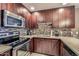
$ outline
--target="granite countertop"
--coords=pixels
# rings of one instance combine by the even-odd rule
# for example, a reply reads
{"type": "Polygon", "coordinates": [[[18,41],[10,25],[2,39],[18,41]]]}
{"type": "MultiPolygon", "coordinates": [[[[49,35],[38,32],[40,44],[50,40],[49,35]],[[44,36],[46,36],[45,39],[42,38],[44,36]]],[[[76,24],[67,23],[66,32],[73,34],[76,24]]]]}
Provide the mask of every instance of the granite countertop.
{"type": "Polygon", "coordinates": [[[53,36],[43,35],[45,36],[41,35],[29,35],[25,36],[20,36],[20,38],[31,38],[35,37],[44,38],[58,38],[59,39],[61,37],[57,36],[53,36]]]}
{"type": "Polygon", "coordinates": [[[2,54],[7,51],[11,49],[13,47],[5,45],[0,45],[0,54],[2,54]]]}
{"type": "Polygon", "coordinates": [[[59,39],[71,49],[75,54],[79,55],[79,39],[78,39],[74,37],[67,37],[57,36],[59,37],[55,36],[47,36],[49,37],[45,36],[42,36],[38,35],[40,36],[36,35],[28,35],[26,36],[21,36],[19,37],[30,38],[36,37],[45,38],[54,38],[59,39]]]}
{"type": "Polygon", "coordinates": [[[75,54],[79,56],[79,39],[77,39],[73,37],[63,37],[62,36],[61,41],[69,47],[75,54]]]}

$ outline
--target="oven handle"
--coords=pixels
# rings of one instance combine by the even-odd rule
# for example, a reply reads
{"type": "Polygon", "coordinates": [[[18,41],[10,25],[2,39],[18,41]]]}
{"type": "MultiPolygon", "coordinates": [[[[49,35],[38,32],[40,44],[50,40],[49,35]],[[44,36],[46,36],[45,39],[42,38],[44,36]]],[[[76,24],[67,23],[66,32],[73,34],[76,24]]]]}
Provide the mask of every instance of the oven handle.
{"type": "Polygon", "coordinates": [[[17,50],[25,44],[28,44],[31,40],[30,39],[24,43],[17,46],[13,48],[13,50],[17,50]]]}
{"type": "Polygon", "coordinates": [[[12,55],[15,56],[17,55],[17,50],[23,46],[24,44],[28,44],[31,40],[30,38],[28,41],[15,47],[13,48],[12,55]]]}

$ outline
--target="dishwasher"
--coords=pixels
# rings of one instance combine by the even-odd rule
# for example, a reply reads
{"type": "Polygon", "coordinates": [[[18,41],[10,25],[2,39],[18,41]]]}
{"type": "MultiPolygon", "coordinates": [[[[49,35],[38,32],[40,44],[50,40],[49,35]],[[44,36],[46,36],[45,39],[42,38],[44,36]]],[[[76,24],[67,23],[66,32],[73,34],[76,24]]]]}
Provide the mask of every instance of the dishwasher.
{"type": "Polygon", "coordinates": [[[63,51],[63,56],[77,56],[69,47],[64,44],[63,51]]]}

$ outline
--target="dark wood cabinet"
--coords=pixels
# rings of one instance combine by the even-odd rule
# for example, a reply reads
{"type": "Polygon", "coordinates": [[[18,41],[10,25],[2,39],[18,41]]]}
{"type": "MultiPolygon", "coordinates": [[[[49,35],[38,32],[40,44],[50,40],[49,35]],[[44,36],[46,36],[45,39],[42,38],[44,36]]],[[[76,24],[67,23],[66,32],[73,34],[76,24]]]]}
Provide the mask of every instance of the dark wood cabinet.
{"type": "Polygon", "coordinates": [[[32,14],[27,10],[25,6],[20,3],[18,3],[14,5],[16,5],[16,12],[17,14],[22,16],[26,19],[25,24],[26,28],[30,28],[30,29],[35,27],[31,27],[35,24],[31,24],[35,22],[32,21],[32,14]]]}
{"type": "MultiPolygon", "coordinates": [[[[31,12],[28,11],[28,10],[23,4],[19,3],[0,3],[0,10],[7,10],[12,12],[25,18],[25,26],[26,28],[30,28],[32,24],[31,25],[32,20],[31,21],[32,18],[31,19],[32,14],[31,16],[31,12]]],[[[34,25],[35,25],[35,24],[34,23],[34,25]]],[[[34,28],[34,27],[33,26],[33,28],[34,28]]]]}
{"type": "Polygon", "coordinates": [[[59,27],[62,28],[62,27],[65,28],[74,28],[75,26],[75,10],[74,6],[69,7],[59,8],[59,27]]]}
{"type": "Polygon", "coordinates": [[[75,26],[75,10],[74,6],[68,6],[70,7],[66,7],[58,8],[53,10],[53,27],[60,28],[74,28],[75,26]]]}
{"type": "Polygon", "coordinates": [[[1,9],[1,3],[0,5],[0,11],[1,9]]]}
{"type": "Polygon", "coordinates": [[[25,24],[26,28],[35,29],[33,28],[38,28],[38,24],[36,23],[41,22],[49,22],[53,24],[51,26],[54,28],[75,28],[75,7],[73,6],[64,7],[51,9],[45,10],[34,12],[32,13],[27,10],[29,9],[26,9],[26,7],[20,3],[0,3],[0,10],[8,10],[19,15],[20,15],[26,19],[26,22],[25,20],[26,26],[25,24]]]}
{"type": "Polygon", "coordinates": [[[43,40],[45,39],[40,39],[36,38],[36,40],[34,37],[34,52],[43,53],[42,50],[43,44],[43,40]],[[42,44],[42,45],[41,46],[41,44],[42,44]]]}
{"type": "Polygon", "coordinates": [[[38,27],[37,20],[37,15],[36,14],[32,14],[31,18],[32,16],[31,21],[31,28],[33,29],[38,27]]]}
{"type": "Polygon", "coordinates": [[[14,13],[15,11],[15,4],[13,3],[0,3],[0,10],[6,10],[10,11],[14,13]]]}
{"type": "Polygon", "coordinates": [[[14,3],[8,3],[6,4],[7,6],[7,10],[11,12],[15,13],[15,8],[16,10],[15,5],[14,3]]]}
{"type": "Polygon", "coordinates": [[[39,22],[43,22],[47,23],[48,22],[52,22],[53,18],[52,17],[53,13],[52,15],[53,11],[51,10],[45,10],[41,11],[35,12],[32,13],[37,15],[37,21],[39,22]]]}
{"type": "Polygon", "coordinates": [[[7,3],[2,3],[1,6],[1,10],[7,10],[7,3]]]}
{"type": "MultiPolygon", "coordinates": [[[[38,13],[37,16],[37,21],[42,22],[48,22],[52,23],[52,27],[55,28],[75,28],[75,7],[73,6],[66,6],[68,7],[64,7],[51,9],[39,11],[37,13],[38,13]]],[[[33,12],[35,13],[37,12],[33,12]]]]}
{"type": "Polygon", "coordinates": [[[20,3],[16,3],[15,6],[16,9],[15,10],[17,14],[23,16],[24,18],[24,12],[23,14],[25,7],[20,3]]]}
{"type": "Polygon", "coordinates": [[[58,9],[54,9],[53,12],[52,18],[53,16],[52,24],[53,28],[58,28],[59,26],[59,13],[58,9]]]}
{"type": "Polygon", "coordinates": [[[75,10],[74,6],[66,8],[65,7],[66,13],[65,11],[65,16],[67,24],[66,23],[66,28],[74,28],[75,26],[75,10]]]}
{"type": "Polygon", "coordinates": [[[56,55],[54,56],[60,55],[59,48],[60,50],[60,48],[59,44],[60,46],[59,42],[61,42],[57,39],[55,39],[51,38],[53,39],[49,38],[33,38],[32,41],[33,39],[33,44],[32,48],[33,48],[32,52],[43,53],[43,54],[52,55],[56,55]]]}

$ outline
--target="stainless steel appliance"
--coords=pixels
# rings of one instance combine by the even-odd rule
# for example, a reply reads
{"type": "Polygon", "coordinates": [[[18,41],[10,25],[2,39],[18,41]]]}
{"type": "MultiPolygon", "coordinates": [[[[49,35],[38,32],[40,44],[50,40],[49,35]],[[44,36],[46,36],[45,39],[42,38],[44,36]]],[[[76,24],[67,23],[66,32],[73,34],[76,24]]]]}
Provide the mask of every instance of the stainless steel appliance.
{"type": "Polygon", "coordinates": [[[30,43],[29,44],[30,40],[26,41],[28,42],[23,42],[23,44],[21,44],[13,48],[13,56],[29,56],[31,54],[30,51],[29,47],[30,43]]]}
{"type": "Polygon", "coordinates": [[[1,18],[0,19],[0,26],[9,27],[25,27],[25,19],[22,17],[9,11],[5,10],[1,10],[0,13],[1,18]]]}
{"type": "Polygon", "coordinates": [[[11,55],[14,55],[14,52],[16,56],[16,54],[15,50],[19,49],[17,48],[20,47],[18,48],[22,47],[26,47],[27,48],[22,48],[27,51],[29,48],[29,44],[30,40],[29,39],[25,40],[27,39],[23,40],[25,39],[21,40],[19,38],[19,32],[0,32],[0,44],[2,44],[12,46],[11,55]]]}
{"type": "Polygon", "coordinates": [[[63,52],[63,56],[77,56],[69,47],[64,44],[63,52]]]}

